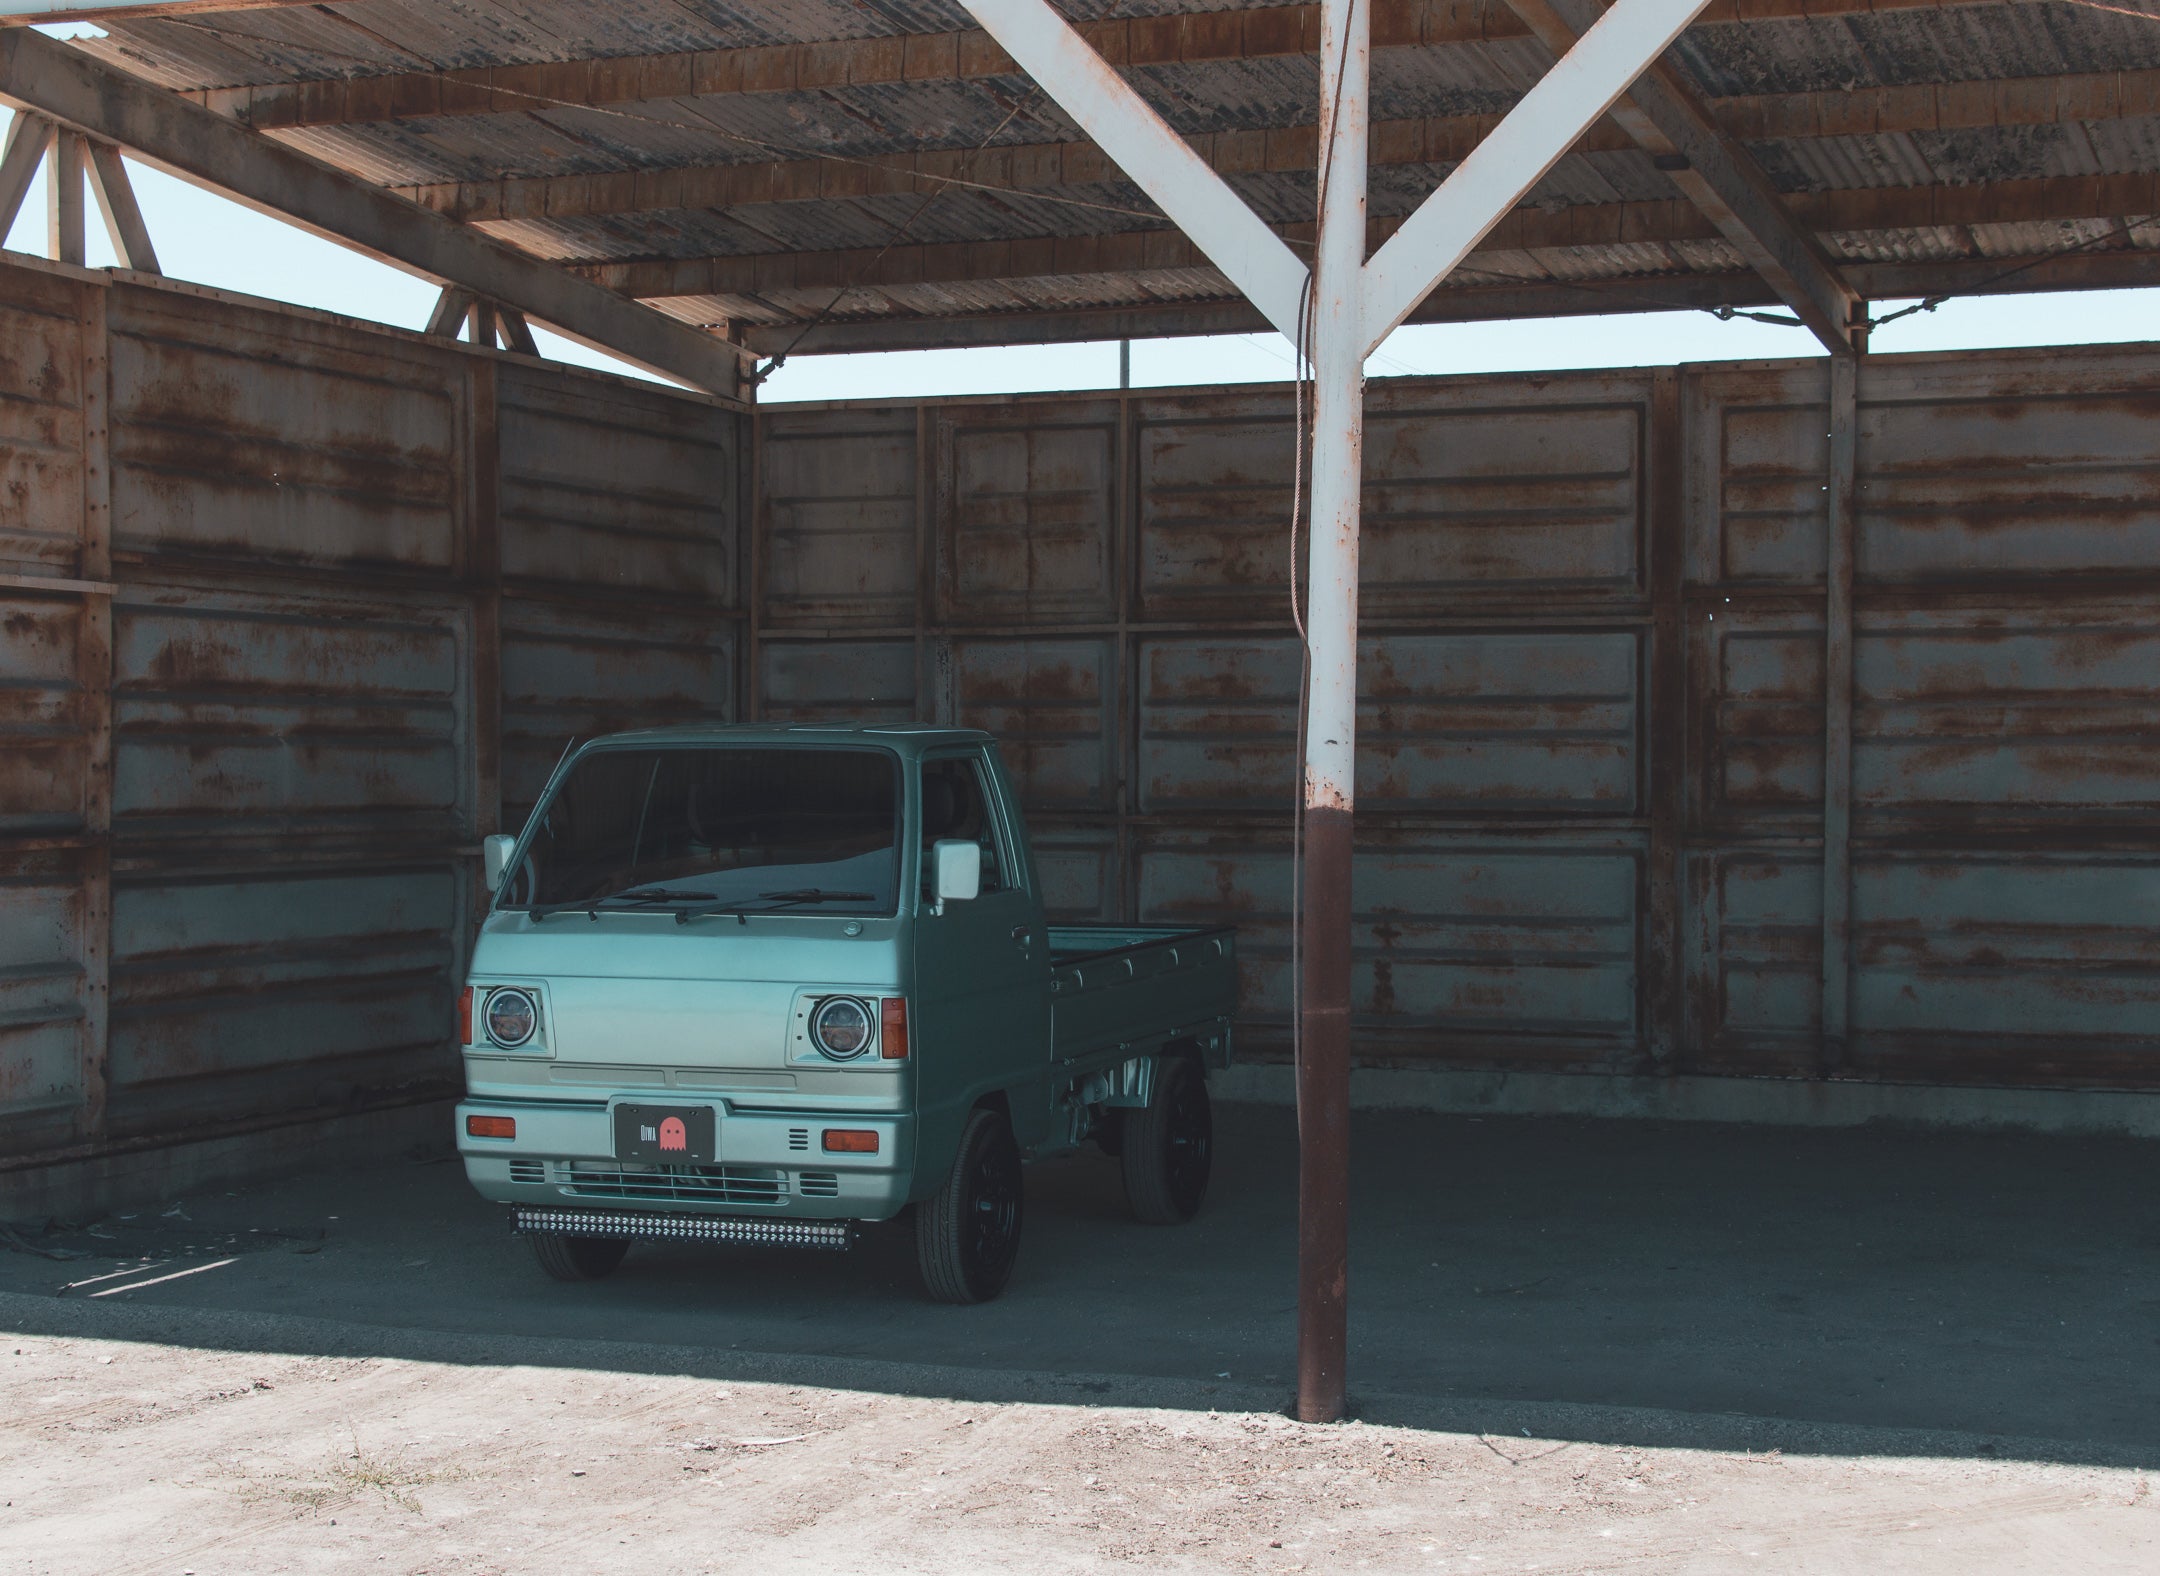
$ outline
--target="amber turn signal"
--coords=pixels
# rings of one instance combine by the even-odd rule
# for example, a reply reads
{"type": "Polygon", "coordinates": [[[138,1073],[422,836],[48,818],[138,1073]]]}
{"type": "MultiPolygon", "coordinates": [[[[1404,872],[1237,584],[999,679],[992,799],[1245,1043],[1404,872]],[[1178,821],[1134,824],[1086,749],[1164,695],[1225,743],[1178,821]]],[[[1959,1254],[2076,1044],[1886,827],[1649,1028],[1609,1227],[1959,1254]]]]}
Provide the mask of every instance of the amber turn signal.
{"type": "Polygon", "coordinates": [[[843,1153],[876,1154],[879,1148],[878,1134],[872,1130],[852,1130],[828,1129],[823,1132],[822,1147],[827,1153],[843,1153]]]}
{"type": "Polygon", "coordinates": [[[472,1044],[472,1010],[474,993],[472,987],[466,986],[461,991],[459,1000],[458,1019],[458,1045],[463,1046],[472,1044]]]}
{"type": "Polygon", "coordinates": [[[880,1004],[880,1055],[882,1059],[895,1060],[905,1059],[909,1056],[907,1003],[905,998],[882,998],[880,1004]]]}
{"type": "Polygon", "coordinates": [[[471,1115],[466,1120],[467,1135],[475,1138],[512,1139],[516,1138],[516,1125],[514,1117],[471,1115]]]}

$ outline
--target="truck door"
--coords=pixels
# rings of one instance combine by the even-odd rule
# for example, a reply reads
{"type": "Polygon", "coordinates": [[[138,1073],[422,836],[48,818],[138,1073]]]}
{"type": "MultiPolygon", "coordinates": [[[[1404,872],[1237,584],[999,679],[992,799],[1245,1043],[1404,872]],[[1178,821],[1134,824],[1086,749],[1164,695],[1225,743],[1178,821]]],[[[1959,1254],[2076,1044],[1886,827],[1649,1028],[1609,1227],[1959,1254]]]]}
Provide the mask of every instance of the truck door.
{"type": "Polygon", "coordinates": [[[1018,831],[1000,812],[1002,799],[979,751],[926,757],[921,767],[921,894],[916,936],[915,1054],[920,1106],[967,1109],[984,1091],[1010,1089],[1015,1136],[1023,1147],[1041,1141],[1048,1118],[1049,996],[1048,938],[1016,844],[1018,831]],[[982,886],[977,899],[947,904],[943,915],[932,913],[930,848],[941,839],[975,840],[982,847],[982,886]]]}

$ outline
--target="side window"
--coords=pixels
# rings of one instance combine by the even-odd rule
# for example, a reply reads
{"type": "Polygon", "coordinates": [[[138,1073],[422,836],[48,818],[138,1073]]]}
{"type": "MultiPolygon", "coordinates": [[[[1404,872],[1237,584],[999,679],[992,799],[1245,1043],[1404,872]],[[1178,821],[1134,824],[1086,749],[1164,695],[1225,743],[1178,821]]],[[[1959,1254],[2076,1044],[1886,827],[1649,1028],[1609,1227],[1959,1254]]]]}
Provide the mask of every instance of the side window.
{"type": "Polygon", "coordinates": [[[922,867],[926,896],[932,879],[931,847],[939,840],[964,839],[975,841],[982,849],[982,891],[1004,891],[1008,880],[980,761],[962,757],[927,760],[922,767],[922,867]]]}

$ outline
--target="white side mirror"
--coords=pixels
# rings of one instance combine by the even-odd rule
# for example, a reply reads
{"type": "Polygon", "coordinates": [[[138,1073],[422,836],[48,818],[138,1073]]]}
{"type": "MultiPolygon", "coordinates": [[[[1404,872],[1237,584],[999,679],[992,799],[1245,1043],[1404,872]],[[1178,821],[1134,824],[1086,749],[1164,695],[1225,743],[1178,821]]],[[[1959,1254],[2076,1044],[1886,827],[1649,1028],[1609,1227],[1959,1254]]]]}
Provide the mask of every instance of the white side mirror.
{"type": "Polygon", "coordinates": [[[932,849],[934,865],[934,892],[939,913],[947,901],[972,901],[980,894],[982,851],[979,844],[965,839],[944,839],[934,843],[932,849]]]}
{"type": "Polygon", "coordinates": [[[488,890],[492,893],[500,890],[506,871],[507,865],[516,845],[516,837],[505,834],[495,834],[485,838],[482,845],[484,878],[488,890]]]}

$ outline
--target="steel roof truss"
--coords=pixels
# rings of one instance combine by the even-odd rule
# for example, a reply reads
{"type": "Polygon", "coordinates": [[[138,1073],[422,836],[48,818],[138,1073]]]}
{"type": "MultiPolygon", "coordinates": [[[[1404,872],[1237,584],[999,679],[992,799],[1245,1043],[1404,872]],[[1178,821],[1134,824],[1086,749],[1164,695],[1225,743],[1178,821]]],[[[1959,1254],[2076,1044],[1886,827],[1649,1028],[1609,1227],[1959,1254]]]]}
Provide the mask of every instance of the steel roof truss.
{"type": "Polygon", "coordinates": [[[1272,230],[1080,35],[1044,0],[963,0],[969,10],[998,43],[1152,199],[1284,336],[1295,340],[1300,298],[1306,285],[1307,268],[1272,230]]]}
{"type": "MultiPolygon", "coordinates": [[[[1676,71],[1658,61],[1609,112],[1614,122],[1650,154],[1665,174],[1723,234],[1829,350],[1841,354],[1855,349],[1854,325],[1865,319],[1865,304],[1838,271],[1818,242],[1795,222],[1770,179],[1744,147],[1721,131],[1676,71]]],[[[1568,50],[1599,17],[1598,0],[1505,0],[1509,7],[1556,56],[1568,50]]]]}

